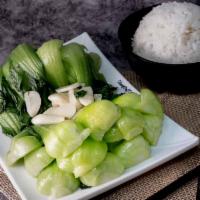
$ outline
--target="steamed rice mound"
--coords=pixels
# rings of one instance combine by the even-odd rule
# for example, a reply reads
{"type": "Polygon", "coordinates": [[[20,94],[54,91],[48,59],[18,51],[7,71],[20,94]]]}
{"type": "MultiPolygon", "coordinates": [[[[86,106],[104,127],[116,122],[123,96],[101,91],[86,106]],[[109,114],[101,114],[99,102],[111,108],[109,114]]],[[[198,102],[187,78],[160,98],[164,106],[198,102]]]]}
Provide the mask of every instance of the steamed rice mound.
{"type": "Polygon", "coordinates": [[[168,3],[164,3],[152,9],[141,21],[139,26],[134,35],[132,43],[134,53],[148,60],[155,61],[160,63],[177,64],[189,63],[200,62],[200,6],[190,3],[186,3],[170,2],[168,3]]]}

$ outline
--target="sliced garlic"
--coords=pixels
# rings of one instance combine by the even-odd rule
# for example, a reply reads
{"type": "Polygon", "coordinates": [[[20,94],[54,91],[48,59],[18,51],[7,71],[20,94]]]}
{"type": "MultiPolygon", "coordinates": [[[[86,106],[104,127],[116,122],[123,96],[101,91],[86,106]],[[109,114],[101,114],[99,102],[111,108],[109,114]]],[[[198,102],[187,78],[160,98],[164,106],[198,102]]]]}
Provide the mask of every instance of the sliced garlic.
{"type": "Polygon", "coordinates": [[[41,98],[39,93],[35,91],[27,91],[29,92],[25,92],[24,97],[26,108],[26,109],[28,113],[31,117],[35,116],[38,112],[40,108],[41,104],[41,98]]]}
{"type": "Polygon", "coordinates": [[[52,106],[60,106],[69,102],[68,94],[66,93],[53,93],[55,94],[51,94],[48,98],[50,100],[52,104],[52,106]]]}
{"type": "Polygon", "coordinates": [[[94,100],[93,91],[91,87],[84,87],[80,90],[83,90],[87,92],[85,96],[79,98],[79,100],[82,105],[86,106],[92,103],[93,101],[94,103],[94,100]]]}
{"type": "Polygon", "coordinates": [[[102,98],[102,94],[94,94],[94,100],[97,101],[101,100],[102,98]]]}
{"type": "Polygon", "coordinates": [[[73,90],[81,86],[85,86],[85,84],[83,83],[76,83],[66,86],[56,89],[56,92],[59,93],[67,92],[71,90],[73,90]]]}
{"type": "Polygon", "coordinates": [[[74,104],[70,103],[65,103],[67,104],[64,104],[58,107],[51,107],[44,112],[43,114],[51,115],[60,116],[68,118],[72,118],[76,112],[76,108],[74,104]]]}
{"type": "Polygon", "coordinates": [[[36,125],[41,125],[54,124],[62,122],[66,119],[65,118],[61,116],[51,115],[44,114],[40,114],[38,115],[33,118],[32,118],[31,122],[36,125]]]}
{"type": "Polygon", "coordinates": [[[82,108],[82,104],[81,106],[79,99],[76,98],[74,92],[74,90],[69,90],[68,94],[69,96],[69,102],[75,105],[77,111],[78,110],[82,108]]]}

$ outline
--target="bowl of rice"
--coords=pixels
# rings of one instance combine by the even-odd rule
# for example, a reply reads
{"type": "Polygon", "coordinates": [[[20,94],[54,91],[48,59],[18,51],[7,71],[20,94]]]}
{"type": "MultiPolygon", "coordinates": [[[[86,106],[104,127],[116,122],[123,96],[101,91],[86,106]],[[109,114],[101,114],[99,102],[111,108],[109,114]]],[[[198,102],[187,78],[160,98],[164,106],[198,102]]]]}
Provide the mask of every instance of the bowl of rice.
{"type": "Polygon", "coordinates": [[[167,90],[175,92],[187,93],[189,92],[200,91],[200,74],[199,76],[200,69],[200,6],[192,3],[180,2],[170,2],[142,9],[128,16],[120,25],[118,33],[120,41],[131,66],[137,74],[138,74],[143,78],[147,85],[156,90],[162,92],[167,90]]]}

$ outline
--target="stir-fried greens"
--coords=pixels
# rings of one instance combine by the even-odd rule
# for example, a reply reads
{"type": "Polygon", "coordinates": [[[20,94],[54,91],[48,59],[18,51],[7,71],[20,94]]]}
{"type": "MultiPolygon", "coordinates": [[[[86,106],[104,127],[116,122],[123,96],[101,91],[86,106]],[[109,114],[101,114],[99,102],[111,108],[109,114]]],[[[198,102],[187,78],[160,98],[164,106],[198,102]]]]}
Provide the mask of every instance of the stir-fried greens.
{"type": "Polygon", "coordinates": [[[48,196],[61,197],[76,191],[79,187],[84,188],[100,185],[121,175],[125,169],[135,165],[150,157],[151,151],[151,145],[156,145],[162,130],[163,110],[159,100],[153,92],[147,89],[142,89],[140,94],[130,92],[123,94],[116,94],[116,88],[107,83],[102,73],[100,73],[101,59],[99,55],[88,51],[85,46],[77,43],[70,43],[64,46],[61,40],[56,39],[45,42],[37,50],[27,44],[18,45],[10,54],[0,69],[0,125],[4,133],[13,137],[10,149],[7,155],[7,165],[13,165],[23,159],[25,167],[29,174],[37,179],[37,188],[40,193],[48,196]]]}
{"type": "MultiPolygon", "coordinates": [[[[101,61],[99,55],[92,53],[87,53],[85,46],[75,43],[71,43],[67,45],[63,46],[63,41],[55,39],[46,42],[37,50],[27,44],[20,44],[12,51],[5,62],[0,69],[0,124],[5,134],[13,136],[17,134],[17,132],[30,125],[30,119],[26,112],[24,96],[25,92],[30,91],[38,91],[41,97],[42,101],[40,112],[42,112],[50,106],[50,103],[47,98],[54,90],[56,88],[78,82],[94,87],[94,91],[103,94],[103,98],[111,99],[115,89],[111,87],[105,80],[104,76],[99,72],[101,61]],[[15,119],[14,114],[10,113],[15,113],[23,121],[15,119]],[[17,128],[13,126],[13,119],[17,128]],[[100,85],[101,89],[98,89],[100,85]]],[[[77,98],[84,96],[85,92],[83,91],[79,91],[75,94],[77,98]]]]}

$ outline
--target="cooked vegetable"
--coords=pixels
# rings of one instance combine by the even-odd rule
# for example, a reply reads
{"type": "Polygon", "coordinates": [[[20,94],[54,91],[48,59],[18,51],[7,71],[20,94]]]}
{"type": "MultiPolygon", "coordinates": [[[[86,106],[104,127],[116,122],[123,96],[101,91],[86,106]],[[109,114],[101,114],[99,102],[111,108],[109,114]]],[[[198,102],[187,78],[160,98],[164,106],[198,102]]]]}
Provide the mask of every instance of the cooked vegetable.
{"type": "Polygon", "coordinates": [[[77,149],[89,135],[91,131],[87,128],[85,129],[79,125],[78,125],[74,122],[70,120],[66,120],[66,121],[53,125],[39,126],[35,126],[34,129],[36,132],[40,134],[42,138],[45,145],[46,150],[49,155],[54,158],[63,158],[67,156],[77,149]]]}
{"type": "Polygon", "coordinates": [[[77,98],[84,97],[87,93],[88,92],[84,90],[80,90],[75,92],[75,97],[77,98]]]}
{"type": "Polygon", "coordinates": [[[3,79],[5,79],[5,80],[2,85],[2,93],[3,91],[5,95],[10,97],[10,98],[14,103],[18,110],[21,110],[24,102],[23,92],[24,90],[22,83],[23,83],[23,80],[26,75],[25,73],[18,65],[15,67],[12,65],[10,60],[7,60],[5,64],[2,67],[3,79]]]}
{"type": "Polygon", "coordinates": [[[153,115],[146,115],[142,116],[144,117],[144,130],[143,135],[146,140],[152,145],[156,145],[158,140],[161,133],[163,121],[162,117],[153,115]]]}
{"type": "Polygon", "coordinates": [[[75,117],[75,121],[81,124],[86,127],[89,127],[91,131],[91,137],[96,140],[102,140],[102,139],[104,135],[113,125],[118,119],[120,116],[120,109],[111,102],[107,100],[103,100],[101,101],[97,101],[83,108],[77,113],[75,117]]]}
{"type": "MultiPolygon", "coordinates": [[[[20,67],[20,65],[13,65],[11,59],[8,59],[6,63],[4,64],[2,69],[1,72],[1,85],[0,92],[1,96],[0,97],[2,105],[0,106],[1,108],[1,114],[3,117],[3,119],[7,119],[10,115],[11,112],[13,117],[14,115],[15,117],[15,122],[19,121],[18,122],[19,125],[20,123],[20,129],[18,129],[18,132],[14,131],[13,132],[9,131],[8,127],[12,128],[11,124],[9,125],[2,124],[2,128],[4,129],[4,133],[12,136],[17,134],[24,128],[29,126],[30,124],[30,118],[26,110],[25,105],[24,93],[31,90],[36,91],[43,94],[41,95],[42,99],[42,105],[41,110],[45,108],[48,104],[46,101],[48,93],[50,90],[45,84],[43,80],[36,80],[20,67]],[[5,113],[9,113],[9,115],[5,115],[5,113]],[[5,126],[6,128],[3,127],[5,126]]],[[[28,62],[25,57],[24,59],[24,63],[28,62]]],[[[20,61],[23,63],[23,60],[20,61]]],[[[38,106],[37,111],[39,107],[40,106],[38,106]]],[[[32,103],[31,106],[33,106],[32,103]]]]}
{"type": "Polygon", "coordinates": [[[58,198],[69,194],[77,190],[79,186],[79,182],[77,178],[76,180],[73,175],[70,173],[65,172],[61,170],[57,167],[56,163],[54,162],[46,168],[38,175],[37,180],[37,188],[40,193],[45,195],[50,196],[54,198],[58,198]]]}
{"type": "Polygon", "coordinates": [[[161,104],[158,98],[151,90],[147,89],[142,89],[141,92],[141,101],[139,109],[142,112],[148,114],[159,115],[157,116],[163,117],[163,109],[161,104]]]}
{"type": "Polygon", "coordinates": [[[73,165],[72,161],[72,157],[70,156],[69,156],[65,158],[58,158],[56,159],[58,167],[62,170],[68,172],[68,173],[72,173],[74,168],[73,165]]]}
{"type": "Polygon", "coordinates": [[[6,100],[10,103],[12,103],[20,112],[24,101],[24,93],[27,91],[34,91],[43,92],[49,88],[42,79],[38,80],[35,79],[34,76],[29,75],[29,74],[17,65],[16,66],[12,64],[11,60],[7,60],[5,64],[2,67],[2,74],[3,74],[1,86],[1,90],[4,94],[6,96],[6,100]]]}
{"type": "Polygon", "coordinates": [[[12,165],[17,162],[17,161],[25,156],[34,150],[41,146],[41,143],[35,136],[29,135],[28,131],[24,130],[24,131],[17,135],[13,138],[12,143],[10,147],[10,149],[7,155],[7,163],[8,165],[12,165]]]}
{"type": "Polygon", "coordinates": [[[133,93],[126,93],[114,99],[113,102],[121,107],[128,107],[134,109],[138,109],[141,99],[140,101],[140,95],[137,94],[132,92],[133,93]]]}
{"type": "MultiPolygon", "coordinates": [[[[72,154],[67,162],[65,162],[65,165],[61,167],[63,169],[67,171],[68,171],[71,169],[73,169],[73,172],[76,178],[82,176],[95,167],[103,161],[106,155],[107,151],[107,146],[105,142],[96,141],[92,139],[88,138],[88,139],[84,141],[82,145],[72,154]]],[[[64,159],[65,161],[67,160],[65,159],[64,159]]]]}
{"type": "Polygon", "coordinates": [[[95,80],[93,83],[93,85],[92,85],[94,93],[101,94],[102,94],[102,99],[112,100],[113,99],[117,97],[118,96],[120,95],[118,94],[116,94],[116,89],[118,88],[111,86],[113,85],[111,85],[104,81],[99,80],[95,80]]]}
{"type": "Polygon", "coordinates": [[[120,131],[122,134],[124,139],[129,140],[133,139],[135,137],[143,132],[144,122],[144,120],[142,114],[130,108],[124,107],[122,110],[122,115],[118,121],[117,122],[117,126],[120,131]]]}
{"type": "Polygon", "coordinates": [[[129,141],[125,141],[120,144],[114,148],[113,153],[117,155],[120,159],[120,160],[126,168],[130,167],[139,163],[150,157],[150,147],[147,141],[140,135],[135,138],[129,141]]]}
{"type": "Polygon", "coordinates": [[[101,59],[99,55],[95,53],[92,52],[88,54],[89,62],[90,62],[90,66],[93,77],[94,80],[98,80],[106,82],[103,74],[99,72],[101,64],[101,59]]]}
{"type": "Polygon", "coordinates": [[[108,152],[113,152],[114,149],[125,140],[121,140],[121,141],[111,143],[107,143],[108,148],[108,152]]]}
{"type": "MultiPolygon", "coordinates": [[[[7,164],[12,165],[24,158],[25,168],[33,177],[37,177],[37,190],[42,194],[58,198],[76,191],[80,187],[88,187],[100,185],[121,175],[125,169],[134,165],[150,157],[150,145],[156,145],[161,132],[163,119],[163,110],[160,101],[154,93],[147,89],[142,89],[140,95],[132,92],[124,94],[117,94],[116,88],[106,82],[104,75],[100,73],[101,60],[100,56],[93,52],[88,52],[85,46],[77,43],[70,43],[64,46],[61,40],[54,39],[44,43],[37,51],[27,44],[18,45],[10,54],[0,70],[0,125],[4,133],[14,137],[7,155],[7,164]]],[[[127,91],[129,90],[119,81],[120,86],[127,91]]]]}
{"type": "Polygon", "coordinates": [[[80,179],[82,183],[88,186],[96,186],[107,182],[121,175],[124,171],[124,167],[119,158],[115,155],[111,153],[108,153],[105,158],[98,166],[94,168],[86,174],[81,177],[80,179]]]}
{"type": "Polygon", "coordinates": [[[61,48],[61,54],[63,61],[65,69],[66,70],[70,80],[70,83],[76,83],[74,82],[84,83],[87,85],[91,85],[92,83],[92,76],[90,67],[89,62],[87,58],[87,55],[85,51],[86,47],[77,43],[71,43],[66,45],[61,48]]]}
{"type": "Polygon", "coordinates": [[[24,162],[25,168],[29,173],[29,174],[33,176],[37,176],[41,171],[51,163],[54,159],[48,155],[45,149],[45,147],[40,147],[24,157],[24,162]]]}
{"type": "Polygon", "coordinates": [[[118,128],[119,127],[115,126],[113,127],[107,131],[103,138],[105,142],[110,143],[121,141],[123,139],[123,135],[122,134],[118,128]]]}
{"type": "Polygon", "coordinates": [[[19,116],[15,113],[11,111],[6,111],[8,112],[4,112],[0,114],[0,125],[4,133],[8,135],[13,136],[17,135],[20,131],[22,127],[22,126],[19,116]]]}
{"type": "Polygon", "coordinates": [[[57,159],[58,167],[63,170],[67,172],[74,173],[75,177],[79,177],[83,175],[95,167],[105,158],[107,151],[107,147],[106,143],[93,140],[94,139],[87,138],[89,139],[85,140],[83,144],[73,153],[68,157],[59,159],[57,159]]]}
{"type": "Polygon", "coordinates": [[[53,87],[57,88],[62,86],[66,86],[68,83],[68,76],[65,70],[62,62],[61,53],[61,48],[63,44],[64,43],[60,40],[54,39],[55,40],[50,40],[44,43],[43,44],[37,51],[38,56],[39,56],[42,61],[44,65],[45,76],[47,80],[53,87]]]}
{"type": "Polygon", "coordinates": [[[147,89],[142,89],[141,91],[141,95],[139,95],[135,93],[127,93],[120,96],[113,100],[113,102],[121,107],[127,107],[138,110],[139,111],[143,113],[156,115],[163,116],[163,109],[161,104],[158,98],[151,90],[147,89]]]}
{"type": "Polygon", "coordinates": [[[30,45],[26,44],[20,44],[12,51],[9,57],[11,59],[12,63],[15,67],[18,66],[31,76],[37,80],[43,79],[44,78],[43,65],[39,58],[32,47],[30,45]]]}
{"type": "Polygon", "coordinates": [[[5,97],[3,93],[3,74],[1,66],[0,69],[0,113],[5,109],[6,101],[5,102],[5,97]]]}

